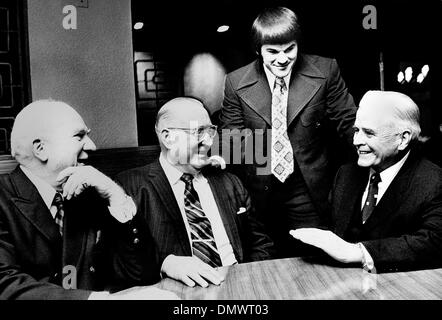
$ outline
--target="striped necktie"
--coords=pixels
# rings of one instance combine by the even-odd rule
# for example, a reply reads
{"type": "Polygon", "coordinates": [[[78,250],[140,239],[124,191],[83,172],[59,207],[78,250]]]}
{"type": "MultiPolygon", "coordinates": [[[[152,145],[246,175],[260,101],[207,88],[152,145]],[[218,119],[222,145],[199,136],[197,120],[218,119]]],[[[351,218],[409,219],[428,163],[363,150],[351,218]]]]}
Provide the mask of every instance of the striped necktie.
{"type": "Polygon", "coordinates": [[[55,223],[58,225],[60,234],[63,235],[63,221],[64,215],[63,202],[63,198],[61,194],[57,192],[54,197],[54,199],[52,203],[52,206],[55,206],[57,210],[56,214],[55,215],[55,223]]]}
{"type": "Polygon", "coordinates": [[[222,266],[221,260],[214,238],[211,225],[201,206],[198,195],[193,186],[193,176],[189,174],[184,173],[180,179],[185,183],[184,198],[184,207],[190,228],[191,232],[192,250],[194,256],[213,267],[217,267],[222,266]]]}

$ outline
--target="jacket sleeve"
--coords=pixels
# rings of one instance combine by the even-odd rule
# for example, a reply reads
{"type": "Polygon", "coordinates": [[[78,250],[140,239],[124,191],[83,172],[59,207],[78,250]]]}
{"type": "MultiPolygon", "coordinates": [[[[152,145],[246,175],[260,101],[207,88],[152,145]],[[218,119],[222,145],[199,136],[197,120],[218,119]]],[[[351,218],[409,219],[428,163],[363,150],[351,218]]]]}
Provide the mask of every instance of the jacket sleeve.
{"type": "Polygon", "coordinates": [[[7,224],[3,218],[3,214],[0,210],[0,300],[13,299],[40,300],[83,300],[88,298],[92,291],[78,289],[72,290],[67,290],[57,285],[44,281],[39,281],[25,271],[27,269],[17,260],[18,255],[9,230],[7,224]]]}
{"type": "Polygon", "coordinates": [[[134,184],[134,177],[130,174],[126,172],[116,176],[116,181],[132,198],[137,208],[137,212],[132,220],[124,224],[118,223],[114,223],[111,234],[112,239],[110,242],[110,247],[115,249],[111,252],[114,275],[119,290],[120,289],[138,285],[150,285],[160,280],[160,268],[158,251],[144,219],[141,204],[137,202],[136,191],[137,187],[134,184]]]}
{"type": "Polygon", "coordinates": [[[327,82],[327,94],[326,98],[328,118],[334,123],[337,131],[341,138],[343,138],[347,141],[349,145],[352,145],[353,135],[353,126],[357,109],[352,96],[348,91],[348,89],[341,75],[339,67],[335,59],[332,59],[330,66],[329,76],[327,82]]]}
{"type": "MultiPolygon", "coordinates": [[[[230,170],[234,167],[228,164],[239,164],[244,163],[246,139],[252,137],[249,133],[250,129],[245,129],[243,110],[239,97],[233,86],[230,76],[227,74],[225,82],[224,99],[222,108],[220,112],[218,136],[220,141],[218,150],[212,150],[223,156],[224,159],[227,163],[230,170]],[[237,151],[241,151],[240,155],[237,151]],[[225,158],[229,155],[228,159],[225,158]]],[[[233,171],[237,174],[240,172],[233,171]]]]}
{"type": "Polygon", "coordinates": [[[433,194],[428,196],[425,202],[419,206],[420,218],[415,222],[419,225],[414,231],[395,237],[390,237],[377,240],[365,241],[362,242],[373,259],[375,267],[379,271],[392,271],[439,267],[442,265],[442,184],[440,184],[438,190],[433,194]]]}
{"type": "Polygon", "coordinates": [[[270,237],[266,234],[264,226],[256,219],[254,213],[255,209],[250,196],[238,177],[233,175],[230,175],[237,187],[236,191],[237,201],[245,210],[244,212],[240,214],[242,227],[242,233],[244,257],[245,262],[272,259],[275,254],[275,250],[274,245],[270,237]]]}

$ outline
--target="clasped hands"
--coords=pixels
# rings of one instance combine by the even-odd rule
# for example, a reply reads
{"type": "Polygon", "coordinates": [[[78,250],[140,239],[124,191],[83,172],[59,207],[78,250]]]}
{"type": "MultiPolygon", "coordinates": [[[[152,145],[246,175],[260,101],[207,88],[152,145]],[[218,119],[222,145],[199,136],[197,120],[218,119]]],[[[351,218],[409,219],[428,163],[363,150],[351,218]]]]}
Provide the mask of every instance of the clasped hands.
{"type": "Polygon", "coordinates": [[[362,262],[362,252],[357,244],[347,242],[329,230],[325,230],[314,228],[301,228],[294,230],[290,230],[290,235],[304,243],[311,245],[323,250],[323,251],[336,260],[345,263],[351,263],[362,262]]]}

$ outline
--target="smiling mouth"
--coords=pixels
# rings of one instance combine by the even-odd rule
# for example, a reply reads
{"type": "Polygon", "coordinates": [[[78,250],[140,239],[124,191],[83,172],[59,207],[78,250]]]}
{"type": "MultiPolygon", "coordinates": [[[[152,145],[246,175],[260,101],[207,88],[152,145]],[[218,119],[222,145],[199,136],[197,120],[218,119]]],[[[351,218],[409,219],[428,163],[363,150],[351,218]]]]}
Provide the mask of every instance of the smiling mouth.
{"type": "Polygon", "coordinates": [[[358,154],[363,155],[370,154],[373,152],[369,151],[364,151],[358,150],[358,154]]]}

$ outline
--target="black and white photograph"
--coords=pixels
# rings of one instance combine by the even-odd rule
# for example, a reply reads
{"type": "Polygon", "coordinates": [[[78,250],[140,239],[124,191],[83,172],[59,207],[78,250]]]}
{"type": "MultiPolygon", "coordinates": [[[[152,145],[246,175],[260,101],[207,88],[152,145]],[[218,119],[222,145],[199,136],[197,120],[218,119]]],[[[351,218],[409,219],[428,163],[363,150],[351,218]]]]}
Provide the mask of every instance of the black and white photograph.
{"type": "Polygon", "coordinates": [[[296,301],[353,300],[442,300],[442,23],[442,0],[357,0],[353,1],[255,0],[0,0],[0,300],[150,300],[146,306],[160,310],[161,318],[279,318],[296,307],[296,301]]]}

